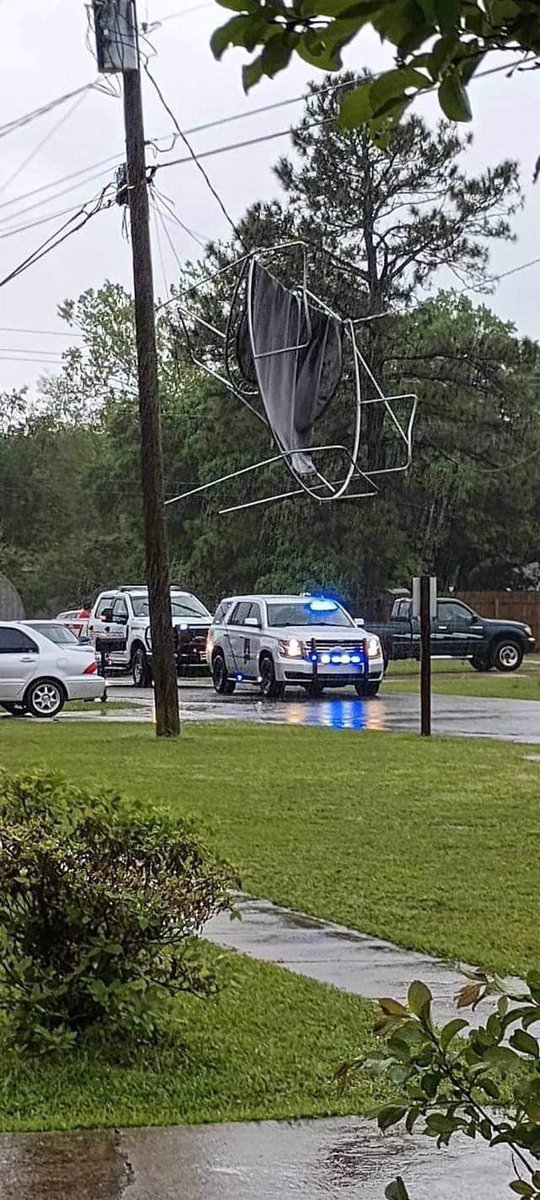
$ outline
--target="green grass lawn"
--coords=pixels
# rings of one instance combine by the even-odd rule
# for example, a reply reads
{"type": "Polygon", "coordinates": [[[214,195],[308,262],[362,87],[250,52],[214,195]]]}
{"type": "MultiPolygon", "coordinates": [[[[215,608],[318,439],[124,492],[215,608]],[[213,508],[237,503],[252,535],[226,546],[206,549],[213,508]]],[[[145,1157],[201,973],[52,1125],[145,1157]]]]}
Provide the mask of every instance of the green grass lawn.
{"type": "MultiPolygon", "coordinates": [[[[460,696],[540,701],[540,664],[525,657],[519,672],[506,674],[496,671],[481,673],[475,672],[465,660],[432,660],[432,688],[435,693],[460,696]]],[[[409,661],[390,663],[383,685],[383,691],[393,693],[415,693],[419,691],[420,663],[409,661]]]]}
{"type": "MultiPolygon", "coordinates": [[[[217,997],[206,1000],[185,997],[176,1002],[160,1043],[150,1046],[115,1042],[108,1046],[89,1046],[52,1058],[32,1058],[7,1046],[4,1029],[0,1027],[0,1131],[175,1124],[230,1120],[303,1117],[367,1111],[374,1101],[373,1085],[366,1079],[340,1100],[333,1079],[334,1068],[353,1051],[369,1047],[372,1010],[367,1001],[292,975],[284,970],[229,954],[223,958],[220,973],[225,988],[217,997]]],[[[217,960],[219,951],[209,947],[208,955],[217,960]]]]}
{"type": "Polygon", "coordinates": [[[417,736],[233,724],[187,726],[178,742],[157,741],[151,727],[24,723],[6,720],[0,724],[0,762],[10,769],[48,764],[87,784],[106,784],[142,801],[149,799],[178,813],[193,815],[206,829],[207,840],[239,868],[247,891],[411,946],[505,970],[523,971],[540,961],[540,927],[536,908],[540,879],[540,765],[526,760],[526,746],[462,739],[421,739],[417,736]]]}
{"type": "Polygon", "coordinates": [[[142,707],[134,701],[127,699],[124,701],[107,701],[102,703],[101,701],[71,701],[67,702],[63,711],[67,713],[72,712],[92,713],[94,715],[106,715],[116,711],[138,708],[142,707]]]}

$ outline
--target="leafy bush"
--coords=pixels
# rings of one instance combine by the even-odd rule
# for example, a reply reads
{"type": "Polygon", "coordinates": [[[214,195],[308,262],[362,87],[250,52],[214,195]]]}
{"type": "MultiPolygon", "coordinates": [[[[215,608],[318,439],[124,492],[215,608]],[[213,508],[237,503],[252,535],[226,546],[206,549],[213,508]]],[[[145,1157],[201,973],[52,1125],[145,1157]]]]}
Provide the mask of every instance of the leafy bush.
{"type": "Polygon", "coordinates": [[[0,778],[0,1005],[8,1012],[15,1035],[22,1044],[45,1048],[73,1043],[82,1031],[97,1024],[144,1033],[153,1030],[158,1006],[169,996],[185,991],[204,996],[215,989],[215,979],[205,966],[194,936],[212,915],[229,907],[234,874],[202,845],[189,825],[149,809],[141,811],[116,795],[82,790],[51,773],[34,773],[0,778]]]}
{"type": "MultiPolygon", "coordinates": [[[[496,1006],[483,1026],[473,1029],[464,1017],[459,1015],[437,1030],[431,1015],[432,994],[427,986],[418,980],[410,985],[406,1006],[392,999],[381,999],[374,1029],[383,1038],[379,1050],[368,1059],[359,1058],[343,1063],[336,1074],[342,1087],[354,1071],[366,1071],[389,1080],[395,1093],[393,1104],[386,1104],[375,1113],[382,1132],[403,1121],[408,1134],[416,1128],[436,1141],[438,1147],[446,1146],[456,1133],[484,1140],[494,1147],[503,1143],[511,1149],[516,1176],[508,1185],[513,1193],[530,1200],[540,1200],[540,971],[530,971],[526,984],[510,983],[481,971],[467,972],[470,980],[457,995],[457,1009],[475,1008],[487,997],[496,998],[496,1006]]],[[[403,1178],[391,1182],[384,1193],[388,1200],[410,1200],[403,1178]]]]}

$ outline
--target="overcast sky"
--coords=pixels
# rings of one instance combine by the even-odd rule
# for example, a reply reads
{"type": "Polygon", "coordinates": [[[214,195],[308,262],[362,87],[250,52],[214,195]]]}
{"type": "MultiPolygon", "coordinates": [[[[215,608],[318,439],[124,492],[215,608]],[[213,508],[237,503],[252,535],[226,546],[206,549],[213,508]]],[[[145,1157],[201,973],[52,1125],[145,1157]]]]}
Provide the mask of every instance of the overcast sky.
{"type": "MultiPolygon", "coordinates": [[[[0,270],[2,278],[70,215],[9,236],[13,229],[91,199],[113,174],[114,164],[99,164],[124,150],[121,100],[92,90],[69,112],[72,102],[1,140],[0,177],[0,270]],[[97,163],[89,174],[20,200],[23,194],[97,163]],[[74,182],[79,186],[62,197],[51,197],[74,182]]],[[[67,339],[51,334],[64,328],[56,315],[57,304],[109,279],[130,285],[130,248],[122,234],[122,213],[115,207],[92,220],[88,227],[23,275],[0,290],[0,390],[32,382],[45,368],[43,363],[21,361],[24,356],[45,357],[52,367],[67,339]],[[45,331],[33,334],[6,331],[8,326],[45,331]]],[[[208,48],[211,31],[231,14],[214,4],[197,4],[195,0],[139,0],[139,20],[164,21],[150,36],[157,55],[151,66],[183,128],[300,94],[315,73],[299,62],[273,81],[266,81],[245,97],[241,85],[242,52],[229,52],[219,65],[208,48]]],[[[3,52],[0,80],[0,125],[96,78],[96,65],[87,40],[87,13],[82,0],[0,0],[0,24],[3,52]]],[[[508,156],[519,159],[527,204],[514,223],[518,242],[494,248],[491,265],[495,275],[540,255],[540,184],[532,188],[533,165],[540,151],[540,132],[536,118],[538,85],[534,74],[515,75],[510,81],[500,74],[475,82],[472,91],[475,143],[466,161],[471,172],[508,156]]],[[[211,158],[204,164],[233,217],[238,217],[249,203],[278,194],[271,166],[288,145],[285,138],[211,158]]],[[[202,239],[227,234],[226,221],[195,167],[190,164],[163,171],[158,181],[184,223],[202,239]]],[[[501,281],[489,303],[502,318],[513,320],[519,331],[540,339],[540,264],[501,281]]],[[[192,136],[196,149],[201,150],[287,128],[301,111],[300,103],[192,136]]],[[[369,35],[348,51],[347,66],[377,69],[387,61],[377,41],[369,35]]],[[[172,125],[148,85],[145,89],[146,136],[164,136],[172,125]]],[[[177,253],[182,259],[199,255],[198,246],[178,226],[170,226],[177,253]]],[[[164,270],[169,284],[178,273],[171,249],[163,245],[164,270]]],[[[163,270],[155,247],[156,292],[164,294],[163,270]]],[[[429,99],[422,109],[431,121],[439,116],[435,101],[429,99]]]]}

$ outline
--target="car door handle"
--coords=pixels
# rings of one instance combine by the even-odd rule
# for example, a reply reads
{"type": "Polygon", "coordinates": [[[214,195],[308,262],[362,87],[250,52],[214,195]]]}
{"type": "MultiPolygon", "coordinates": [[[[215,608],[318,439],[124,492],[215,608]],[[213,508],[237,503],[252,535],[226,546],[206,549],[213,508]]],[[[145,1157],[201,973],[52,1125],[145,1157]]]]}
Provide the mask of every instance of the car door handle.
{"type": "Polygon", "coordinates": [[[21,657],[19,661],[24,662],[34,662],[36,657],[32,655],[28,655],[26,656],[21,657]]]}

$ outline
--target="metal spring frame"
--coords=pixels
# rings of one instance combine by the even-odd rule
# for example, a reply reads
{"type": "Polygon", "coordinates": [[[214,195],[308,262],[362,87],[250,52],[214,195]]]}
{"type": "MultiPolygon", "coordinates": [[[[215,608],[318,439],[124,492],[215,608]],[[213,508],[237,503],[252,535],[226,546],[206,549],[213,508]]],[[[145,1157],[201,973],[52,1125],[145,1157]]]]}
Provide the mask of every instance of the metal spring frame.
{"type": "Polygon", "coordinates": [[[165,503],[169,505],[280,461],[286,466],[297,484],[298,488],[218,510],[223,514],[233,512],[304,494],[320,503],[362,498],[376,494],[378,489],[373,477],[407,470],[412,460],[412,435],[418,400],[414,393],[386,397],[357,344],[355,326],[374,317],[344,320],[307,288],[307,244],[298,239],[271,247],[257,249],[244,255],[234,263],[210,275],[188,290],[193,292],[228,271],[241,268],[234,290],[225,331],[220,330],[178,301],[178,310],[190,356],[194,364],[228,389],[268,428],[278,451],[276,455],[220,477],[168,499],[165,503]],[[286,450],[279,443],[266,417],[246,397],[260,395],[259,390],[243,390],[234,382],[230,360],[234,311],[242,284],[246,281],[248,292],[247,308],[251,342],[253,348],[253,330],[250,304],[255,262],[263,256],[280,252],[298,246],[302,249],[302,283],[298,290],[302,297],[309,336],[306,341],[260,354],[253,353],[254,360],[276,354],[298,351],[307,347],[311,336],[310,304],[341,322],[352,347],[355,379],[355,424],[352,452],[342,444],[331,444],[286,450]],[[358,463],[363,405],[383,403],[393,425],[406,448],[405,461],[397,466],[361,470],[358,463]],[[304,453],[314,454],[340,450],[350,462],[343,479],[331,482],[315,467],[319,483],[310,485],[293,466],[294,456],[304,453]],[[187,320],[194,320],[218,337],[224,343],[225,375],[195,355],[187,320]],[[409,418],[405,428],[392,409],[392,402],[411,401],[409,418]],[[361,391],[361,368],[365,371],[378,395],[363,401],[361,391]],[[349,493],[350,484],[361,478],[366,482],[369,490],[349,493]],[[326,488],[330,495],[320,495],[321,488],[326,488]]]}

